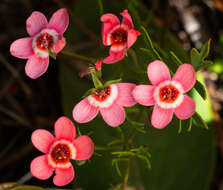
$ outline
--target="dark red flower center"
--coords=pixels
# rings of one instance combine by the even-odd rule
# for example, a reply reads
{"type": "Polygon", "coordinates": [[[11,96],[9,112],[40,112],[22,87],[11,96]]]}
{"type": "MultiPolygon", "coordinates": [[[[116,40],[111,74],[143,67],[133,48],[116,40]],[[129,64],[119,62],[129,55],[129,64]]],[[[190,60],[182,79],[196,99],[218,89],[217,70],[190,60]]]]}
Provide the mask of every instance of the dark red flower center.
{"type": "Polygon", "coordinates": [[[112,32],[111,36],[112,34],[112,44],[116,43],[114,44],[126,43],[127,39],[127,31],[122,28],[119,28],[117,29],[113,32],[112,32]]]}
{"type": "Polygon", "coordinates": [[[159,96],[161,101],[167,103],[171,103],[175,102],[175,101],[178,97],[180,93],[178,89],[174,86],[170,84],[168,85],[167,85],[163,87],[160,88],[159,92],[159,96]]]}
{"type": "Polygon", "coordinates": [[[101,102],[105,100],[110,96],[111,92],[111,88],[109,85],[108,87],[104,89],[100,89],[96,92],[92,94],[92,98],[93,96],[96,100],[101,102]]]}
{"type": "Polygon", "coordinates": [[[69,158],[71,157],[71,152],[69,147],[68,146],[68,145],[60,143],[56,145],[53,149],[51,153],[51,156],[53,160],[57,163],[65,163],[69,162],[69,158]]]}
{"type": "Polygon", "coordinates": [[[54,40],[53,36],[46,32],[45,32],[41,34],[37,37],[36,42],[36,44],[38,48],[44,51],[45,49],[45,51],[50,49],[52,48],[54,44],[54,40]]]}

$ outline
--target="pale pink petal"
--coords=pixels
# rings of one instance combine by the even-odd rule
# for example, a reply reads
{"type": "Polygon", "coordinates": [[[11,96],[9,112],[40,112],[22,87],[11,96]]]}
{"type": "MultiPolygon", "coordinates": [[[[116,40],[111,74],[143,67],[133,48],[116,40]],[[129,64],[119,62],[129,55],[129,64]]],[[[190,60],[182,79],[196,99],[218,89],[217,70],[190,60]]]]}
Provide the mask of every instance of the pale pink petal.
{"type": "Polygon", "coordinates": [[[42,129],[38,129],[36,130],[32,133],[31,140],[34,146],[40,151],[44,153],[48,153],[50,148],[50,147],[54,141],[54,137],[49,131],[42,129]]]}
{"type": "Polygon", "coordinates": [[[151,120],[152,125],[156,128],[161,129],[168,125],[172,119],[173,113],[173,109],[164,109],[160,107],[157,105],[155,105],[152,113],[151,120]]]}
{"type": "Polygon", "coordinates": [[[103,21],[102,28],[102,40],[104,45],[107,46],[111,44],[108,38],[109,38],[109,34],[112,30],[115,27],[119,25],[120,25],[120,21],[119,20],[115,15],[108,13],[103,15],[102,15],[100,19],[101,21],[102,23],[103,21]]]}
{"type": "Polygon", "coordinates": [[[40,32],[48,23],[48,22],[45,16],[41,12],[35,11],[34,12],[33,11],[31,15],[26,21],[26,27],[27,31],[30,36],[33,36],[40,32]]]}
{"type": "Polygon", "coordinates": [[[44,180],[48,179],[53,173],[54,169],[48,164],[48,160],[47,155],[37,156],[34,160],[33,159],[30,165],[30,170],[32,174],[32,176],[33,176],[39,179],[44,180]]]}
{"type": "Polygon", "coordinates": [[[75,160],[88,160],[92,155],[94,151],[94,144],[92,140],[87,136],[81,136],[79,137],[73,141],[74,147],[75,147],[77,152],[76,151],[76,155],[75,160]]]}
{"type": "Polygon", "coordinates": [[[102,108],[101,107],[100,112],[105,122],[109,125],[113,127],[115,127],[122,124],[124,122],[125,118],[125,112],[122,106],[119,105],[114,103],[113,105],[108,108],[102,108]]]}
{"type": "Polygon", "coordinates": [[[118,104],[122,106],[126,106],[128,107],[132,106],[136,104],[136,102],[132,95],[132,92],[136,85],[132,83],[115,83],[117,84],[113,84],[116,85],[118,88],[118,96],[116,102],[118,104]]]}
{"type": "Polygon", "coordinates": [[[158,60],[156,60],[152,62],[148,65],[147,71],[148,77],[150,81],[153,85],[158,85],[162,82],[166,80],[171,80],[171,78],[168,68],[165,63],[162,62],[158,60]]]}
{"type": "Polygon", "coordinates": [[[137,39],[138,35],[142,34],[138,31],[133,29],[132,29],[128,31],[127,44],[127,49],[131,47],[135,42],[137,39]]]}
{"type": "Polygon", "coordinates": [[[57,10],[52,16],[49,22],[49,23],[48,27],[51,28],[51,27],[55,29],[56,29],[56,30],[59,34],[63,34],[66,30],[68,26],[69,22],[69,16],[67,10],[64,8],[57,10]]]}
{"type": "Polygon", "coordinates": [[[196,81],[196,76],[193,66],[189,64],[182,64],[182,66],[181,64],[174,75],[172,80],[179,82],[182,86],[184,90],[184,92],[187,92],[188,91],[195,85],[196,81]]]}
{"type": "Polygon", "coordinates": [[[58,41],[58,43],[54,45],[53,50],[55,54],[57,54],[65,47],[66,43],[66,40],[63,36],[62,39],[58,41]]]}
{"type": "Polygon", "coordinates": [[[177,117],[182,120],[190,118],[195,112],[195,103],[193,99],[185,95],[184,94],[184,99],[180,106],[176,108],[175,108],[174,112],[177,117]]]}
{"type": "Polygon", "coordinates": [[[19,39],[13,42],[10,47],[10,53],[14,56],[19,58],[23,58],[25,59],[31,57],[34,53],[32,46],[32,40],[34,39],[30,38],[22,38],[20,39],[19,39]]]}
{"type": "Polygon", "coordinates": [[[68,167],[70,168],[56,168],[55,173],[56,174],[53,179],[53,183],[57,186],[64,186],[70,183],[70,181],[71,183],[74,177],[74,171],[73,166],[68,167]]]}
{"type": "Polygon", "coordinates": [[[73,110],[73,116],[74,120],[80,123],[85,123],[90,121],[94,119],[98,113],[98,108],[94,106],[93,106],[89,103],[88,98],[86,98],[84,99],[75,106],[73,110]]]}
{"type": "Polygon", "coordinates": [[[123,59],[125,55],[125,49],[122,50],[117,52],[113,51],[110,49],[109,56],[104,59],[103,62],[106,64],[111,64],[119,61],[123,59]]]}
{"type": "Polygon", "coordinates": [[[129,30],[134,28],[133,22],[131,17],[129,13],[128,14],[128,10],[124,10],[124,11],[120,13],[123,17],[122,22],[121,24],[124,25],[128,26],[128,28],[129,30]]]}
{"type": "Polygon", "coordinates": [[[132,93],[134,98],[138,103],[143,105],[146,106],[150,106],[155,104],[155,101],[153,96],[155,87],[154,87],[150,85],[140,85],[136,86],[132,93]]]}
{"type": "Polygon", "coordinates": [[[66,117],[64,116],[60,117],[55,123],[54,128],[56,138],[65,138],[71,140],[73,140],[75,138],[76,134],[76,130],[74,125],[72,121],[66,117]]]}
{"type": "Polygon", "coordinates": [[[33,79],[35,79],[39,77],[43,74],[45,73],[48,68],[49,62],[49,57],[45,58],[38,57],[35,55],[33,55],[33,56],[29,58],[27,62],[25,67],[25,71],[27,75],[28,76],[33,79]]]}

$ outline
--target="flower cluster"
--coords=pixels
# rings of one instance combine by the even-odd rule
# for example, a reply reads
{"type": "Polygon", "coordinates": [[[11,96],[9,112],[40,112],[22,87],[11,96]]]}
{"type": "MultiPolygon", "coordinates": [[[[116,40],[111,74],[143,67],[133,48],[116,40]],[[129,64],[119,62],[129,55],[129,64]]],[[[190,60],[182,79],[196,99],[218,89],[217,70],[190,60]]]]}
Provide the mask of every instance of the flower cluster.
{"type": "MultiPolygon", "coordinates": [[[[100,113],[105,122],[110,126],[115,127],[121,125],[125,120],[125,111],[123,107],[130,107],[138,103],[145,106],[154,106],[151,118],[151,124],[156,128],[161,129],[168,125],[171,121],[174,113],[179,119],[183,120],[191,117],[195,111],[195,102],[188,96],[183,93],[187,92],[195,85],[196,79],[194,68],[189,64],[182,64],[171,79],[170,73],[167,66],[163,62],[156,60],[149,64],[147,70],[148,77],[152,85],[138,85],[131,83],[121,83],[115,82],[107,85],[103,85],[94,73],[101,72],[102,62],[106,64],[111,64],[119,61],[124,58],[127,50],[135,43],[140,32],[134,29],[133,20],[126,9],[121,14],[123,18],[121,24],[118,18],[112,14],[105,14],[101,16],[102,26],[102,41],[105,46],[110,46],[109,56],[103,59],[98,60],[95,64],[96,70],[89,69],[83,73],[83,77],[86,73],[90,73],[94,76],[95,87],[94,91],[74,106],[73,113],[73,119],[79,123],[85,123],[92,120],[100,113]]],[[[62,186],[66,185],[72,181],[74,177],[74,170],[70,160],[86,160],[90,158],[94,151],[94,142],[87,136],[80,136],[76,138],[76,132],[74,124],[67,117],[60,117],[56,122],[54,127],[55,137],[50,133],[43,129],[39,129],[33,132],[31,140],[34,146],[45,154],[36,158],[32,161],[30,166],[32,175],[40,179],[48,179],[55,170],[55,175],[53,179],[54,184],[58,186],[62,186]]],[[[60,9],[53,14],[49,22],[43,14],[37,11],[33,12],[26,22],[27,31],[31,37],[19,39],[15,41],[11,44],[10,51],[13,56],[20,58],[28,59],[25,68],[26,74],[31,78],[35,79],[45,73],[48,67],[50,53],[55,55],[63,49],[66,43],[65,39],[63,35],[67,28],[69,23],[69,17],[66,9],[60,9]]]]}

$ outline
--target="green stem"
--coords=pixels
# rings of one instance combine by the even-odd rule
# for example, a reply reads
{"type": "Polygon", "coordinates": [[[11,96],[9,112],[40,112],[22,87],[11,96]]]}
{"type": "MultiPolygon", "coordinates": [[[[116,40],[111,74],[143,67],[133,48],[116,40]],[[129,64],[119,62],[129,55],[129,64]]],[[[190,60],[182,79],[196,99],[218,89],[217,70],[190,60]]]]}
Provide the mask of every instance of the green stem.
{"type": "Polygon", "coordinates": [[[104,87],[100,80],[98,78],[95,72],[96,71],[91,70],[91,75],[94,85],[96,89],[102,89],[104,87]]]}
{"type": "Polygon", "coordinates": [[[71,56],[81,60],[90,62],[95,63],[96,61],[96,59],[94,58],[88,57],[81,55],[78,54],[73,52],[70,52],[62,50],[61,53],[65,55],[71,56]]]}
{"type": "Polygon", "coordinates": [[[126,169],[124,178],[123,183],[121,189],[122,190],[126,190],[128,180],[129,176],[130,168],[130,164],[128,160],[128,164],[126,169]]]}

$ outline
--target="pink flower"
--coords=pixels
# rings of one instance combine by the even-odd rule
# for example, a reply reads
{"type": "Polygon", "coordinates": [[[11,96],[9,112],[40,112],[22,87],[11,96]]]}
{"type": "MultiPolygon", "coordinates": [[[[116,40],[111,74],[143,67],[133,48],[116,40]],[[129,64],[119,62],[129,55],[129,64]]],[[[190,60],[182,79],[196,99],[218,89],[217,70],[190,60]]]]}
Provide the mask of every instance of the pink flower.
{"type": "Polygon", "coordinates": [[[55,170],[55,175],[53,179],[53,183],[58,186],[62,186],[66,185],[72,181],[74,177],[74,170],[72,165],[69,160],[71,159],[76,160],[85,160],[89,159],[92,155],[94,150],[94,144],[91,139],[87,136],[79,136],[78,138],[74,139],[76,136],[76,130],[74,124],[68,118],[64,117],[60,117],[55,123],[54,129],[56,138],[49,131],[42,129],[35,130],[32,134],[31,140],[33,144],[37,149],[45,154],[41,156],[37,157],[32,161],[30,166],[32,175],[37,178],[43,180],[50,178],[55,170]]]}
{"type": "Polygon", "coordinates": [[[67,28],[69,23],[69,17],[66,9],[64,8],[55,12],[48,23],[47,19],[41,12],[35,11],[31,14],[31,16],[27,19],[26,24],[27,32],[31,37],[22,38],[15,41],[11,44],[10,49],[11,54],[16,57],[23,59],[28,59],[25,68],[26,73],[30,78],[35,79],[39,77],[46,72],[49,64],[49,55],[48,50],[56,54],[63,49],[66,43],[65,39],[63,35],[67,28]]]}
{"type": "Polygon", "coordinates": [[[103,62],[107,64],[115,63],[115,62],[119,61],[123,58],[125,54],[125,50],[129,48],[134,44],[137,39],[137,36],[141,34],[140,33],[139,31],[133,29],[134,27],[131,17],[128,12],[128,10],[124,10],[124,11],[120,13],[123,17],[122,23],[120,25],[120,22],[118,18],[114,15],[109,13],[102,15],[101,20],[103,22],[102,27],[102,36],[103,44],[106,46],[112,45],[109,52],[109,56],[104,59],[103,62]]]}
{"type": "Polygon", "coordinates": [[[95,64],[96,69],[100,71],[101,69],[103,60],[101,59],[102,60],[98,60],[95,64]]]}
{"type": "Polygon", "coordinates": [[[114,83],[116,84],[109,85],[107,88],[99,90],[96,92],[85,98],[74,107],[73,112],[73,119],[80,123],[85,123],[90,121],[95,118],[99,111],[100,111],[101,114],[105,122],[109,125],[113,127],[117,126],[123,123],[125,119],[125,112],[123,106],[129,107],[134,105],[136,103],[133,97],[132,96],[132,91],[136,85],[131,83],[114,83]]]}
{"type": "Polygon", "coordinates": [[[133,91],[133,96],[138,103],[147,106],[155,105],[152,114],[151,118],[151,122],[153,126],[160,129],[164,127],[169,124],[172,119],[174,113],[179,119],[183,120],[189,118],[194,114],[195,110],[195,102],[189,97],[183,94],[189,91],[193,87],[196,82],[196,78],[194,68],[189,64],[184,64],[180,66],[171,80],[171,77],[167,66],[161,61],[156,60],[148,65],[147,71],[148,77],[152,84],[153,85],[138,85],[133,91]]]}

